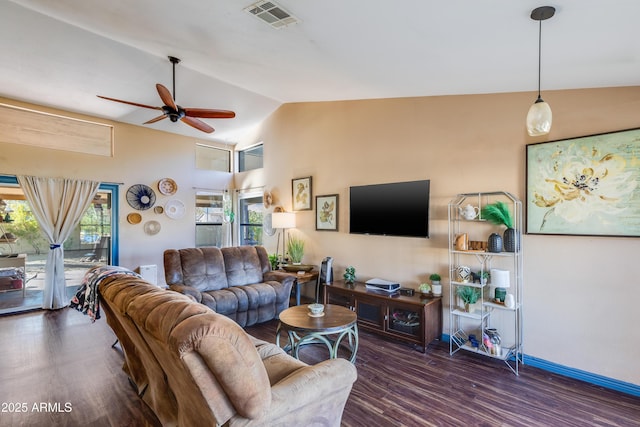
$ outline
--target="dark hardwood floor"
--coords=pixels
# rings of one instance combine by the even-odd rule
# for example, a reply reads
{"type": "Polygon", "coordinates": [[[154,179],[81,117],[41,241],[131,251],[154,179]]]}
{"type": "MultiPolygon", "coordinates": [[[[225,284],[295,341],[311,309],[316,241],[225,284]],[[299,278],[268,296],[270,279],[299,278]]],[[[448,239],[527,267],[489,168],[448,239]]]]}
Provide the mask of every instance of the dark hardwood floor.
{"type": "MultiPolygon", "coordinates": [[[[386,340],[361,331],[357,363],[359,377],[347,402],[343,417],[343,426],[640,426],[640,398],[628,395],[553,374],[524,365],[518,378],[502,363],[466,353],[449,356],[447,344],[436,342],[423,354],[397,342],[386,340]]],[[[75,310],[65,309],[56,311],[40,311],[0,317],[0,426],[159,426],[158,420],[134,392],[122,370],[122,357],[119,347],[111,348],[115,338],[103,318],[91,324],[88,318],[75,310]]],[[[253,336],[274,342],[276,321],[246,328],[253,336]]],[[[319,346],[308,346],[301,351],[301,359],[312,363],[326,357],[326,350],[319,346]]]]}

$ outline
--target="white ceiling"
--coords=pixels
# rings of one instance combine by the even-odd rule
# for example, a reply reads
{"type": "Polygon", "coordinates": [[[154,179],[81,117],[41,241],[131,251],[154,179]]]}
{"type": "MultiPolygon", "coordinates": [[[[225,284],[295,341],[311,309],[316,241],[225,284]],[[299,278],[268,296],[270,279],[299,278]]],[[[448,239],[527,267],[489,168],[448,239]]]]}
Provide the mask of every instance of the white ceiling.
{"type": "Polygon", "coordinates": [[[392,0],[277,0],[278,4],[301,21],[277,30],[243,11],[253,0],[0,0],[0,96],[2,96],[138,125],[156,116],[158,112],[97,99],[96,94],[152,105],[162,105],[154,86],[160,82],[171,90],[172,74],[168,54],[183,59],[176,69],[176,101],[184,107],[230,109],[238,113],[235,119],[205,121],[217,129],[211,136],[181,124],[163,120],[148,127],[191,136],[234,143],[240,135],[272,113],[281,103],[376,98],[537,91],[538,22],[530,19],[530,10],[546,4],[556,7],[556,16],[542,23],[542,88],[546,90],[640,85],[640,39],[639,32],[640,0],[557,0],[548,4],[530,0],[392,0]]]}

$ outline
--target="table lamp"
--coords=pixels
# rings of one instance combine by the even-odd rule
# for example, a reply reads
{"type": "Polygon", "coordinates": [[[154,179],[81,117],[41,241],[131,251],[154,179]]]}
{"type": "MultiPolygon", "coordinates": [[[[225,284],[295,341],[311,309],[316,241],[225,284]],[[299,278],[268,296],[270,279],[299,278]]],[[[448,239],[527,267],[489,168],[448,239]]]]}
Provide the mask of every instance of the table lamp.
{"type": "Polygon", "coordinates": [[[505,302],[506,291],[510,286],[510,273],[508,270],[492,269],[490,271],[491,280],[491,284],[495,289],[494,293],[496,301],[505,302]]]}
{"type": "Polygon", "coordinates": [[[295,214],[290,212],[274,212],[272,215],[272,229],[279,229],[278,236],[276,254],[279,257],[280,236],[282,235],[282,255],[279,261],[280,266],[284,264],[286,249],[286,230],[291,228],[295,228],[296,224],[295,218],[295,214]]]}

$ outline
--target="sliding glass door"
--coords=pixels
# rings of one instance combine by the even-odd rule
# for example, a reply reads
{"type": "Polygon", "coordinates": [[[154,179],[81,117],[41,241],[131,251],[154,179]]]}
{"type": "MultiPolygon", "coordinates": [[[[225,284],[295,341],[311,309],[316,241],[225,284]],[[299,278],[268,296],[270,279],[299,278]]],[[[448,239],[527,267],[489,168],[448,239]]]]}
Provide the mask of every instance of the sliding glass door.
{"type": "MultiPolygon", "coordinates": [[[[33,215],[15,176],[0,176],[0,285],[0,314],[41,308],[44,285],[45,266],[49,245],[33,215]],[[24,261],[24,268],[16,266],[24,261]]],[[[98,192],[76,228],[64,244],[65,274],[67,293],[70,299],[75,293],[86,271],[94,265],[118,264],[117,238],[118,234],[117,212],[118,186],[114,184],[102,184],[98,192]]]]}

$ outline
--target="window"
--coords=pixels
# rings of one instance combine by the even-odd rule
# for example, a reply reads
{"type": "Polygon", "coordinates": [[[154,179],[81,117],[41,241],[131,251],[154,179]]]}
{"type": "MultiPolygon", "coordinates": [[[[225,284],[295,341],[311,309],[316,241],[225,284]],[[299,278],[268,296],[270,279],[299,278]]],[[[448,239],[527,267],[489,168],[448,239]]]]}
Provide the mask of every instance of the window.
{"type": "Polygon", "coordinates": [[[196,168],[224,172],[231,172],[231,167],[230,163],[231,155],[230,151],[200,144],[196,144],[196,168]]]}
{"type": "Polygon", "coordinates": [[[196,197],[196,207],[195,211],[196,215],[195,221],[196,225],[196,247],[213,246],[222,247],[223,243],[223,197],[222,193],[212,192],[197,192],[196,197]]]}
{"type": "Polygon", "coordinates": [[[264,167],[263,166],[263,144],[259,144],[246,149],[238,151],[238,168],[239,172],[242,172],[260,168],[264,167]]]}
{"type": "Polygon", "coordinates": [[[246,195],[241,195],[239,199],[239,235],[240,245],[262,245],[262,228],[264,207],[262,195],[248,194],[246,195]]]}

